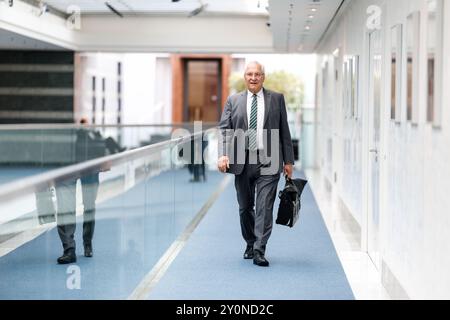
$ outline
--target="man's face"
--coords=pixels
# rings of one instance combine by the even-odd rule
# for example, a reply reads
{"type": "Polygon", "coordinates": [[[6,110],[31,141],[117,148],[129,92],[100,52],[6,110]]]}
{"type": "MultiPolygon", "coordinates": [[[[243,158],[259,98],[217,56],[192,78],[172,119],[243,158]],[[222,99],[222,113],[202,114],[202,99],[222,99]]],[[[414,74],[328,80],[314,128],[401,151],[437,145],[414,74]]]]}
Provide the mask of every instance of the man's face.
{"type": "Polygon", "coordinates": [[[259,92],[263,86],[264,80],[265,80],[265,76],[262,71],[260,65],[256,64],[250,64],[247,68],[244,76],[246,85],[249,91],[255,94],[259,92]]]}

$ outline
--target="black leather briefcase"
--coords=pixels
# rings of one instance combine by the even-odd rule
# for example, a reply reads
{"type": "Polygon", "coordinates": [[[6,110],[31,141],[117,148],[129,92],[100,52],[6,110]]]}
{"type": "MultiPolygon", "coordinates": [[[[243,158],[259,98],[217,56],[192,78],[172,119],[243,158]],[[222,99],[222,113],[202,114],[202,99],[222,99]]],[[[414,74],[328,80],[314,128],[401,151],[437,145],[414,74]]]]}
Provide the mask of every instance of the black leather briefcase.
{"type": "Polygon", "coordinates": [[[279,192],[280,204],[279,203],[278,213],[276,221],[277,224],[287,226],[291,228],[294,226],[298,219],[301,206],[301,195],[308,181],[301,179],[291,179],[286,177],[286,184],[283,190],[279,192]]]}

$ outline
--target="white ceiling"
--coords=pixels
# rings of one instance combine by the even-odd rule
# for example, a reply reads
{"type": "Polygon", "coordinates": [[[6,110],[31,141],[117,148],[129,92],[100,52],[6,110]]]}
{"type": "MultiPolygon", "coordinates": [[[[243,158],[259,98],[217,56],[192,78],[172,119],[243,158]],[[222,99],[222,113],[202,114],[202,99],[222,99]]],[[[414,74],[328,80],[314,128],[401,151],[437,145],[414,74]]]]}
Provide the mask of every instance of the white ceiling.
{"type": "MultiPolygon", "coordinates": [[[[196,46],[206,53],[208,49],[212,52],[250,52],[253,46],[255,52],[304,53],[314,52],[315,48],[345,0],[180,0],[176,2],[169,0],[43,0],[55,10],[65,13],[69,6],[78,6],[81,10],[81,16],[86,15],[79,39],[88,39],[89,45],[84,47],[82,43],[73,43],[74,47],[92,50],[117,50],[124,51],[130,43],[130,35],[136,34],[140,41],[133,43],[134,49],[145,50],[145,44],[140,44],[144,38],[148,44],[154,44],[155,50],[168,48],[177,52],[194,51],[196,46]],[[185,19],[191,12],[202,4],[208,5],[196,18],[185,19]],[[107,2],[124,15],[123,19],[118,18],[104,3],[107,2]],[[109,39],[113,33],[115,39],[98,46],[99,40],[109,39]],[[242,51],[243,46],[238,43],[246,43],[246,48],[242,51]],[[243,20],[252,22],[244,24],[243,20]],[[151,15],[147,20],[146,15],[151,15]]],[[[53,45],[3,31],[0,35],[0,48],[55,49],[53,45]]],[[[22,0],[30,3],[37,0],[22,0]]],[[[153,47],[148,45],[149,51],[153,47]]]]}
{"type": "Polygon", "coordinates": [[[269,0],[271,27],[274,38],[274,47],[276,51],[296,53],[301,52],[313,52],[316,46],[339,8],[345,2],[342,0],[269,0]]]}
{"type": "Polygon", "coordinates": [[[233,14],[268,15],[266,8],[268,4],[268,0],[181,0],[177,2],[173,2],[170,0],[46,0],[45,2],[54,8],[60,11],[65,12],[70,5],[75,5],[80,8],[82,14],[103,13],[112,14],[111,10],[104,4],[107,2],[117,10],[124,14],[187,14],[197,8],[204,4],[206,5],[205,10],[201,14],[233,14]]]}
{"type": "MultiPolygon", "coordinates": [[[[156,15],[169,14],[176,14],[187,15],[202,4],[207,4],[207,8],[200,14],[205,15],[262,15],[267,16],[273,36],[273,45],[276,52],[313,52],[318,42],[343,1],[344,0],[180,0],[176,3],[169,0],[110,0],[107,2],[123,14],[152,14],[156,15]]],[[[46,0],[48,4],[61,11],[65,12],[69,5],[76,5],[80,7],[82,14],[91,14],[98,13],[113,14],[105,5],[105,1],[101,0],[46,0]]]]}

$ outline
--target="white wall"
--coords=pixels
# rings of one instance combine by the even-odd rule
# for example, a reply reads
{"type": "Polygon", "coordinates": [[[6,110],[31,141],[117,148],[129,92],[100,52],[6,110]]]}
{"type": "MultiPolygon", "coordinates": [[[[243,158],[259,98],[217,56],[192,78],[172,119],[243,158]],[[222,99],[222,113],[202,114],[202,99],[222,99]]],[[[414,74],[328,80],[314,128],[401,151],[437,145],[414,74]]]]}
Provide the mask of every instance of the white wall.
{"type": "Polygon", "coordinates": [[[130,17],[122,21],[115,16],[105,15],[89,15],[82,18],[82,31],[76,34],[76,43],[79,50],[88,51],[98,50],[103,51],[126,52],[167,52],[176,53],[181,52],[204,53],[245,52],[257,52],[270,53],[274,52],[273,45],[273,38],[270,29],[266,26],[267,18],[258,16],[228,17],[213,16],[209,17],[200,15],[192,19],[186,17],[168,16],[155,16],[150,18],[138,16],[130,17]],[[237,36],[236,30],[239,30],[239,36],[237,36]]]}
{"type": "Polygon", "coordinates": [[[117,81],[119,80],[117,72],[117,65],[120,61],[122,68],[122,124],[128,125],[141,124],[170,124],[172,115],[172,80],[170,58],[168,54],[122,54],[100,53],[78,53],[76,57],[76,111],[78,118],[85,116],[92,119],[92,77],[96,76],[96,90],[97,104],[96,124],[101,124],[102,77],[106,79],[106,109],[107,115],[105,124],[117,124],[117,114],[118,102],[117,81]]]}
{"type": "Polygon", "coordinates": [[[123,70],[124,76],[124,124],[170,124],[172,120],[172,72],[169,54],[125,54],[123,70]]]}
{"type": "Polygon", "coordinates": [[[93,97],[95,94],[96,101],[95,124],[100,125],[103,123],[102,100],[104,96],[105,102],[105,119],[104,124],[116,124],[118,112],[118,93],[117,84],[119,79],[118,72],[118,63],[122,63],[123,55],[119,54],[83,53],[77,53],[75,56],[75,115],[76,121],[82,117],[87,117],[90,124],[93,117],[93,97]],[[105,91],[103,94],[102,85],[102,79],[105,79],[105,91]],[[96,80],[95,93],[93,90],[93,76],[96,80]]]}
{"type": "MultiPolygon", "coordinates": [[[[380,246],[381,258],[384,264],[381,271],[387,289],[394,288],[390,273],[411,299],[450,299],[450,232],[450,198],[447,193],[450,188],[450,131],[450,112],[446,107],[450,101],[449,92],[444,90],[441,128],[434,128],[426,120],[426,16],[426,0],[409,0],[383,1],[353,0],[331,28],[319,49],[318,70],[319,75],[318,128],[319,137],[317,157],[324,177],[331,182],[350,211],[362,228],[362,248],[367,250],[367,200],[369,162],[368,81],[368,35],[366,25],[367,14],[366,10],[369,5],[379,5],[382,9],[382,31],[384,38],[382,89],[383,95],[381,117],[380,168],[380,246]],[[402,83],[402,120],[399,125],[390,119],[390,31],[393,24],[402,23],[405,29],[407,15],[416,10],[421,10],[420,76],[419,95],[419,123],[416,127],[406,121],[406,67],[403,63],[402,83]],[[344,55],[359,55],[361,63],[359,89],[360,117],[356,120],[344,120],[342,112],[342,64],[344,55]],[[322,68],[327,60],[329,65],[327,86],[322,87],[322,68]],[[339,72],[338,82],[334,81],[333,74],[335,67],[339,72]],[[336,48],[341,48],[337,60],[332,55],[336,48]],[[328,140],[333,142],[332,155],[328,150],[328,140]],[[334,184],[334,172],[338,178],[334,184]]],[[[448,87],[450,80],[450,31],[450,4],[445,0],[445,33],[443,75],[444,88],[448,87]]],[[[405,41],[403,41],[403,62],[405,61],[405,41]]],[[[391,294],[396,294],[394,289],[391,294]]]]}
{"type": "MultiPolygon", "coordinates": [[[[170,124],[172,121],[172,75],[170,59],[170,55],[166,54],[125,54],[123,71],[124,75],[124,83],[123,124],[130,125],[136,124],[140,125],[157,124],[170,124]]],[[[141,128],[127,129],[124,133],[124,143],[133,144],[133,141],[140,141],[149,140],[151,134],[156,133],[166,134],[170,132],[170,128],[141,128]]]]}
{"type": "Polygon", "coordinates": [[[126,54],[124,57],[124,65],[123,70],[124,76],[124,124],[143,124],[154,123],[153,118],[155,111],[154,99],[155,89],[155,56],[148,54],[126,54]]]}

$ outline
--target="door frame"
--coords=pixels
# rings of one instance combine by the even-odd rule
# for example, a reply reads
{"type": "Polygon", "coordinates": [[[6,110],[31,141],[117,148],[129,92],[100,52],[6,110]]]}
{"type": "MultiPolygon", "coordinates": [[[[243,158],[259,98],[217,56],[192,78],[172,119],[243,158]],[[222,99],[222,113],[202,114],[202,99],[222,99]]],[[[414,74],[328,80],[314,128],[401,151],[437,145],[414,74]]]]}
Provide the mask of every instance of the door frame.
{"type": "Polygon", "coordinates": [[[184,86],[186,75],[185,65],[183,61],[187,59],[208,60],[220,60],[221,80],[221,89],[219,95],[220,99],[218,99],[220,107],[219,115],[222,111],[229,94],[229,88],[228,81],[231,71],[232,60],[231,55],[203,54],[171,54],[172,76],[172,123],[177,124],[183,123],[186,118],[184,112],[185,109],[184,86]]]}
{"type": "Polygon", "coordinates": [[[222,91],[223,85],[222,68],[223,70],[222,61],[220,58],[182,58],[183,68],[183,74],[185,75],[183,78],[183,122],[188,122],[189,114],[189,87],[188,66],[189,62],[194,61],[212,61],[218,63],[218,71],[217,78],[218,82],[217,93],[217,113],[220,118],[222,110],[222,91]]]}

